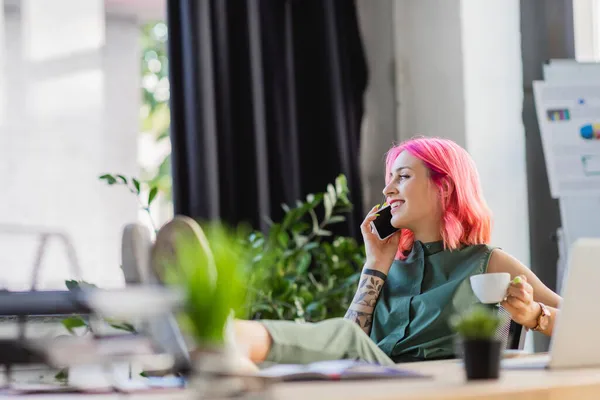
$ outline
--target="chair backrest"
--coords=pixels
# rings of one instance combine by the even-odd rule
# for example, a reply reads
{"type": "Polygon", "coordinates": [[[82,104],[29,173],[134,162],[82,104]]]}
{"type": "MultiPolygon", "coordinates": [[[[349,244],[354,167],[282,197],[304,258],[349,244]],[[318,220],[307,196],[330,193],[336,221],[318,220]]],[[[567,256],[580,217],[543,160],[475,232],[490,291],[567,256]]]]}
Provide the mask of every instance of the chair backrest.
{"type": "Polygon", "coordinates": [[[151,263],[150,256],[151,258],[152,241],[151,234],[148,228],[138,223],[133,223],[125,226],[122,235],[121,258],[122,265],[121,266],[124,276],[127,285],[147,284],[151,283],[151,272],[150,267],[151,263]]]}
{"type": "Polygon", "coordinates": [[[526,332],[521,325],[515,322],[510,318],[510,314],[502,307],[498,307],[498,314],[501,319],[501,323],[496,333],[496,337],[504,343],[504,348],[514,350],[522,350],[524,347],[526,332]]]}
{"type": "MultiPolygon", "coordinates": [[[[162,284],[152,267],[152,257],[154,245],[149,229],[141,224],[133,223],[125,226],[122,236],[122,269],[124,274],[126,285],[151,285],[162,284]]],[[[138,324],[140,330],[148,334],[162,349],[175,357],[175,369],[179,371],[188,371],[191,365],[187,343],[180,330],[174,314],[170,313],[145,320],[138,324]]]]}

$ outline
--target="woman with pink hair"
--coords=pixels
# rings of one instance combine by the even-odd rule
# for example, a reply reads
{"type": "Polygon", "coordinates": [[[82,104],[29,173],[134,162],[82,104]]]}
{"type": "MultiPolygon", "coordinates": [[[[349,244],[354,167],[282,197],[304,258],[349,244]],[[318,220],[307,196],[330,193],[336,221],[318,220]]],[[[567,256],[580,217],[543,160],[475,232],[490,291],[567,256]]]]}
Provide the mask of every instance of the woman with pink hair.
{"type": "Polygon", "coordinates": [[[400,230],[382,241],[371,229],[371,222],[376,219],[379,206],[373,207],[361,225],[367,256],[356,295],[345,317],[316,323],[299,324],[288,321],[237,321],[234,325],[237,341],[249,350],[249,357],[253,362],[304,363],[325,360],[351,358],[386,364],[398,362],[454,358],[454,335],[448,323],[449,316],[465,310],[478,302],[470,286],[469,276],[483,273],[508,272],[514,279],[502,304],[514,321],[528,328],[551,336],[560,297],[545,286],[528,268],[505,252],[489,245],[493,218],[483,197],[476,166],[468,153],[454,142],[439,138],[415,138],[390,148],[386,161],[386,185],[383,192],[391,209],[391,224],[400,230]]]}

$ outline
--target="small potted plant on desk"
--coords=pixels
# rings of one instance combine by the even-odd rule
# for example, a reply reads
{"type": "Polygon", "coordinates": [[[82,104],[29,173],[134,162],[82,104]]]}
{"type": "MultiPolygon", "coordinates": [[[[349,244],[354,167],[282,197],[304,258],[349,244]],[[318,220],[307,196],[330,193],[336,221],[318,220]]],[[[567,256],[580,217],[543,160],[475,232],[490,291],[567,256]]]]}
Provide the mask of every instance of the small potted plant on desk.
{"type": "Polygon", "coordinates": [[[450,322],[452,327],[459,336],[461,340],[463,348],[463,358],[466,374],[468,380],[494,379],[499,377],[500,364],[502,349],[502,342],[495,337],[497,329],[501,321],[497,314],[493,311],[482,306],[476,306],[465,313],[461,315],[453,316],[450,322]]]}

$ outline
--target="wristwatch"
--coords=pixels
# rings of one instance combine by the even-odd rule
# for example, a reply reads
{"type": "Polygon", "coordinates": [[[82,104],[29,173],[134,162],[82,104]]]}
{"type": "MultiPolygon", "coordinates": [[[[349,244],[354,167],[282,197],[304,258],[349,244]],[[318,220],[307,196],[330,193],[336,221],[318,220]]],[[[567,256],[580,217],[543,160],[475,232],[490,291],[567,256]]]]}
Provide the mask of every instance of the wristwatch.
{"type": "Polygon", "coordinates": [[[541,312],[537,319],[537,325],[531,330],[536,331],[543,331],[547,329],[549,324],[550,316],[550,311],[547,307],[547,306],[540,302],[538,302],[541,308],[541,312]]]}

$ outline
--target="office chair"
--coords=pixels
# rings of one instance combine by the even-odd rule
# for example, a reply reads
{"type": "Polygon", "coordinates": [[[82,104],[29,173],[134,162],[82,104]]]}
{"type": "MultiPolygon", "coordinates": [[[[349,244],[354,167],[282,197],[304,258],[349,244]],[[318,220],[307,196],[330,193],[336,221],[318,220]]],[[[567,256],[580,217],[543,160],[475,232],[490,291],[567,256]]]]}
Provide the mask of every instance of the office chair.
{"type": "MultiPolygon", "coordinates": [[[[153,261],[152,256],[154,245],[149,228],[137,223],[132,223],[124,227],[122,237],[122,268],[127,286],[144,285],[162,285],[161,279],[152,268],[153,261]]],[[[187,345],[173,313],[169,313],[141,321],[138,326],[141,331],[145,332],[165,351],[175,357],[175,370],[182,371],[188,371],[191,365],[187,345]]]]}
{"type": "Polygon", "coordinates": [[[502,321],[496,332],[496,337],[502,341],[505,349],[514,350],[523,350],[525,342],[526,331],[521,325],[515,322],[510,318],[510,314],[502,307],[498,307],[498,314],[502,321]]]}

